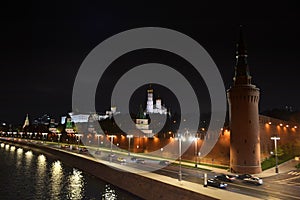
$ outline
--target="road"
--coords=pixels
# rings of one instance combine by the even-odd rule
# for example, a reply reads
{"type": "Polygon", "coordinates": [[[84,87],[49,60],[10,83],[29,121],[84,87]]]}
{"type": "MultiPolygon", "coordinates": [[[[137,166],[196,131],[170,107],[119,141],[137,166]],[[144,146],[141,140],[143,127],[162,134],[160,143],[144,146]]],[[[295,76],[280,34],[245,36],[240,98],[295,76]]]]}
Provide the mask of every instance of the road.
{"type": "MultiPolygon", "coordinates": [[[[227,190],[233,192],[255,197],[262,199],[284,199],[289,200],[300,199],[300,171],[293,170],[295,171],[269,177],[263,179],[264,182],[263,185],[256,185],[245,183],[241,180],[237,179],[233,182],[228,184],[227,190]]],[[[159,164],[159,160],[150,159],[142,158],[145,162],[145,164],[142,164],[131,161],[131,157],[120,154],[115,154],[115,157],[124,157],[126,160],[126,165],[131,167],[153,172],[158,174],[163,175],[174,178],[178,178],[179,166],[173,164],[160,168],[159,164]]],[[[208,173],[208,178],[213,178],[214,176],[219,174],[212,171],[197,169],[189,167],[182,166],[182,180],[194,182],[203,185],[203,181],[204,173],[208,173]]],[[[106,159],[109,153],[103,152],[99,158],[106,159]]],[[[118,162],[116,158],[112,162],[118,162]]]]}
{"type": "MultiPolygon", "coordinates": [[[[289,200],[300,199],[300,170],[291,170],[291,171],[268,177],[264,178],[263,181],[264,181],[263,185],[254,185],[245,183],[241,180],[236,179],[235,181],[228,183],[226,190],[231,192],[238,193],[262,199],[285,199],[289,200]]],[[[116,163],[123,164],[130,167],[171,177],[177,179],[178,177],[179,168],[178,164],[172,164],[165,166],[160,165],[159,162],[162,158],[156,158],[143,155],[140,155],[140,159],[142,159],[146,162],[144,164],[140,163],[136,163],[135,161],[131,160],[132,156],[128,156],[126,152],[118,152],[114,151],[113,153],[114,155],[111,161],[116,163]],[[123,163],[118,161],[119,157],[125,158],[127,162],[123,163]]],[[[197,168],[189,167],[182,165],[182,180],[188,181],[203,185],[203,181],[204,173],[207,173],[208,178],[212,178],[216,175],[219,175],[219,173],[214,172],[212,167],[211,170],[205,170],[197,168]]],[[[109,157],[108,157],[111,153],[109,149],[101,149],[101,154],[97,155],[95,154],[96,148],[89,148],[88,151],[79,153],[79,150],[71,150],[68,148],[62,150],[65,150],[70,152],[77,153],[89,157],[93,157],[99,160],[110,161],[109,157]]],[[[55,148],[59,147],[57,143],[44,143],[40,142],[39,145],[46,145],[55,148]]],[[[218,188],[215,188],[217,193],[218,188]]],[[[136,156],[136,154],[131,154],[136,156]]]]}

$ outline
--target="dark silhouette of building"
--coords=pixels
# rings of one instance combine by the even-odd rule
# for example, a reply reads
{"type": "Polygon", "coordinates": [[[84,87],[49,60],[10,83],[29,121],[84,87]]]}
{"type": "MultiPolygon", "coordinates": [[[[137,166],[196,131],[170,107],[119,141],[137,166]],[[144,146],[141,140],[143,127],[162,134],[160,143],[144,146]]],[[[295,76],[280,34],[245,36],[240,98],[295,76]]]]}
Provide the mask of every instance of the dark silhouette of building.
{"type": "Polygon", "coordinates": [[[240,27],[240,32],[239,39],[237,44],[236,57],[235,73],[233,85],[227,92],[227,94],[230,110],[229,109],[230,129],[230,167],[233,172],[238,173],[251,173],[255,174],[261,172],[261,161],[260,157],[261,153],[260,148],[259,119],[258,105],[260,92],[258,88],[251,83],[251,78],[248,63],[248,55],[243,36],[242,27],[240,27]]]}

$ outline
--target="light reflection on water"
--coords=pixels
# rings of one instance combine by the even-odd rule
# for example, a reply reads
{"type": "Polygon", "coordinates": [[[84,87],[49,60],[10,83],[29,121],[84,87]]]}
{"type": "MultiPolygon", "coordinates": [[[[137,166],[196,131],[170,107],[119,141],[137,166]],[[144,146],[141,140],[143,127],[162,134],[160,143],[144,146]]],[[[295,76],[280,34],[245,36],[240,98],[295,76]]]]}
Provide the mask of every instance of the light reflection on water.
{"type": "Polygon", "coordinates": [[[45,189],[45,183],[44,181],[46,177],[46,172],[47,168],[46,157],[42,154],[40,154],[37,159],[37,167],[36,180],[36,184],[35,188],[36,190],[35,195],[36,199],[41,199],[43,198],[43,194],[45,189]]]}
{"type": "Polygon", "coordinates": [[[75,199],[75,200],[84,198],[83,197],[82,195],[82,191],[84,187],[84,182],[82,174],[82,172],[78,170],[73,168],[73,174],[70,175],[68,179],[69,185],[69,189],[70,199],[75,199]]]}
{"type": "Polygon", "coordinates": [[[21,166],[22,162],[23,154],[23,149],[22,148],[18,148],[17,150],[17,154],[16,165],[17,169],[21,166]]]}
{"type": "Polygon", "coordinates": [[[15,151],[16,147],[15,149],[15,146],[11,146],[10,151],[15,151]]]}
{"type": "Polygon", "coordinates": [[[51,195],[51,199],[60,199],[60,192],[62,187],[61,182],[62,184],[63,175],[62,166],[60,161],[54,161],[56,162],[52,163],[51,172],[51,188],[52,188],[50,193],[51,195]]]}
{"type": "Polygon", "coordinates": [[[34,152],[19,147],[15,147],[1,143],[0,154],[0,181],[0,200],[11,199],[48,199],[61,200],[100,199],[110,200],[121,199],[139,199],[131,194],[119,189],[112,185],[108,184],[77,169],[66,166],[59,160],[55,160],[40,153],[34,152]]]}

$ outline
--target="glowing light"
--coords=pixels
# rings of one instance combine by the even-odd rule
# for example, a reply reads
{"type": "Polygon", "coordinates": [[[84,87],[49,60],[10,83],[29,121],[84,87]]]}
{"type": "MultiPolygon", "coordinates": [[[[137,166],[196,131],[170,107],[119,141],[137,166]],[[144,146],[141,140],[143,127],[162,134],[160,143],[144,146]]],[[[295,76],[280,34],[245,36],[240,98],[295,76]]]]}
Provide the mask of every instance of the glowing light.
{"type": "Polygon", "coordinates": [[[1,143],[1,144],[2,149],[5,145],[4,143],[1,143]]]}
{"type": "Polygon", "coordinates": [[[107,199],[114,200],[118,199],[117,196],[117,195],[114,189],[111,189],[109,185],[106,185],[105,187],[105,191],[102,195],[102,199],[107,199]]]}
{"type": "Polygon", "coordinates": [[[69,179],[69,188],[68,188],[70,196],[70,199],[82,199],[83,197],[82,193],[84,185],[83,176],[82,177],[82,172],[76,169],[73,169],[73,174],[69,176],[68,181],[69,179]]]}
{"type": "Polygon", "coordinates": [[[22,148],[18,148],[17,151],[18,155],[19,154],[23,153],[23,149],[22,148]]]}
{"type": "Polygon", "coordinates": [[[15,151],[16,147],[15,146],[11,146],[10,150],[13,151],[15,151]]]}
{"type": "Polygon", "coordinates": [[[5,147],[6,150],[8,150],[10,146],[11,145],[6,144],[5,147]]]}
{"type": "Polygon", "coordinates": [[[287,129],[289,126],[290,125],[286,125],[287,129]]]}
{"type": "Polygon", "coordinates": [[[297,129],[297,126],[294,126],[295,129],[297,129]]]}
{"type": "Polygon", "coordinates": [[[44,164],[46,160],[46,157],[42,154],[41,153],[38,157],[38,162],[42,164],[44,164]]]}
{"type": "Polygon", "coordinates": [[[271,122],[267,123],[270,125],[273,123],[271,122]]]}
{"type": "Polygon", "coordinates": [[[26,157],[32,157],[33,155],[33,154],[31,150],[30,150],[25,153],[26,157]]]}
{"type": "Polygon", "coordinates": [[[52,187],[51,193],[50,193],[52,197],[51,199],[55,199],[56,197],[60,195],[61,189],[62,180],[63,176],[62,166],[60,161],[54,161],[56,162],[52,163],[51,172],[52,176],[51,177],[51,189],[52,187]]]}
{"type": "Polygon", "coordinates": [[[281,123],[278,125],[283,126],[283,124],[281,123]]]}

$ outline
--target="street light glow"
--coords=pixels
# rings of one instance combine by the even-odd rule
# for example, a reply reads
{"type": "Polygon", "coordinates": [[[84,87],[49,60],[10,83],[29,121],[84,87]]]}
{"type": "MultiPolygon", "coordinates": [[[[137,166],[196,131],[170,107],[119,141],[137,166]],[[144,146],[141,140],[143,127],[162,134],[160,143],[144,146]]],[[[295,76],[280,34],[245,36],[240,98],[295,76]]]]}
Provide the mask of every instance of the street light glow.
{"type": "Polygon", "coordinates": [[[125,136],[128,138],[128,156],[130,156],[130,141],[132,137],[133,139],[133,135],[129,135],[125,136]]]}
{"type": "Polygon", "coordinates": [[[275,160],[276,162],[275,173],[278,173],[278,163],[277,148],[277,140],[280,140],[280,137],[273,136],[275,137],[271,137],[271,140],[274,140],[275,152],[275,160]]]}

